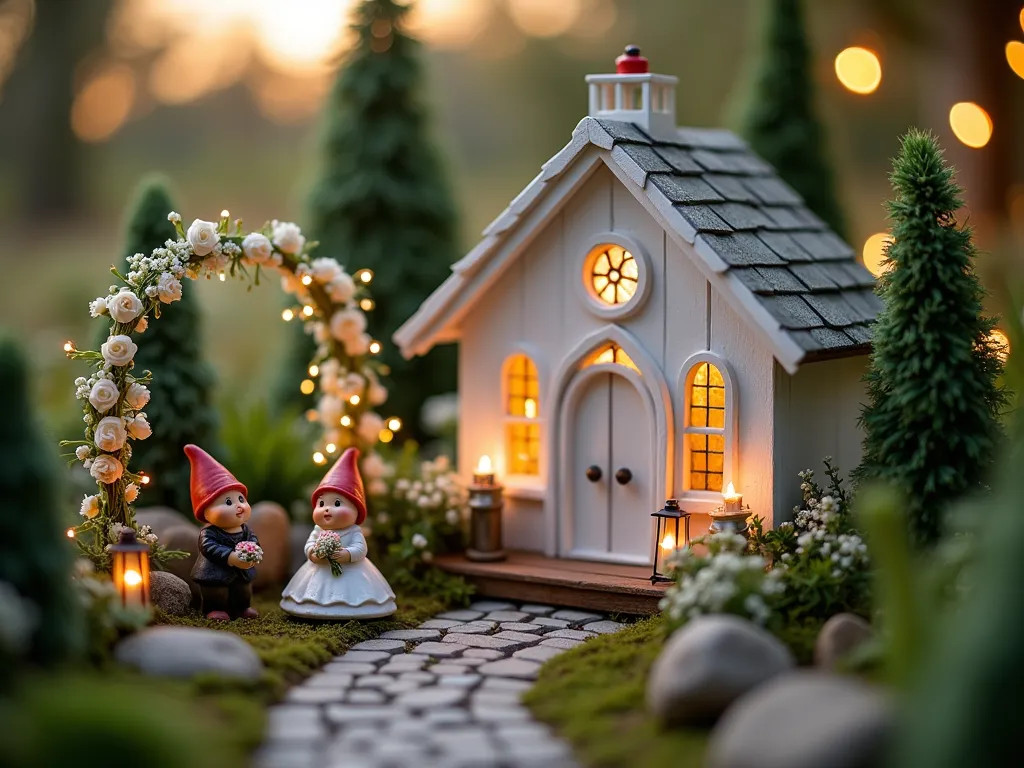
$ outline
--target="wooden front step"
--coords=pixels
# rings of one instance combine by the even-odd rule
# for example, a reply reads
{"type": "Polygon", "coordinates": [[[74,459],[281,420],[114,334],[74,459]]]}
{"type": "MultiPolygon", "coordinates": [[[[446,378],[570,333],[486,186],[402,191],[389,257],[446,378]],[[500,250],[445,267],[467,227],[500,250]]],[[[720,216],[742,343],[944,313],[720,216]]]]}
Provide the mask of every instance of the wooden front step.
{"type": "Polygon", "coordinates": [[[652,585],[650,581],[651,568],[587,561],[550,558],[534,552],[510,551],[506,560],[498,562],[476,562],[466,559],[463,554],[437,557],[436,564],[445,571],[463,576],[475,586],[479,595],[527,602],[583,608],[610,613],[646,615],[658,613],[658,603],[665,591],[665,584],[652,585]]]}

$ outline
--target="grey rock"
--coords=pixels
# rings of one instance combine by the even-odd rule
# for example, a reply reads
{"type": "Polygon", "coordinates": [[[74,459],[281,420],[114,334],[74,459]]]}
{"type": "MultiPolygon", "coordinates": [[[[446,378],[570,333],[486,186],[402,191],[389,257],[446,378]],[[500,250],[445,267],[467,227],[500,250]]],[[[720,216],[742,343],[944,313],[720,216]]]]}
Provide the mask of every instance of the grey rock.
{"type": "Polygon", "coordinates": [[[470,604],[469,609],[487,613],[495,611],[508,610],[515,610],[515,605],[509,602],[491,601],[477,601],[470,604]]]}
{"type": "Polygon", "coordinates": [[[467,647],[472,647],[496,650],[506,650],[510,651],[523,645],[523,643],[508,639],[499,638],[495,636],[481,635],[471,635],[455,633],[449,633],[442,641],[443,644],[456,644],[467,647]]]}
{"type": "MultiPolygon", "coordinates": [[[[487,662],[491,659],[486,659],[467,656],[464,652],[463,656],[459,657],[458,662],[460,665],[464,665],[470,667],[475,667],[487,662]]],[[[470,649],[473,650],[483,650],[481,649],[470,649]]]]}
{"type": "Polygon", "coordinates": [[[385,702],[386,698],[380,691],[374,690],[361,690],[350,690],[346,696],[346,702],[353,704],[380,704],[385,702]]]}
{"type": "Polygon", "coordinates": [[[508,678],[494,677],[485,680],[482,685],[482,689],[487,690],[514,691],[522,692],[527,690],[532,687],[532,683],[525,680],[521,680],[508,678]]]}
{"type": "Polygon", "coordinates": [[[483,619],[498,622],[514,622],[523,621],[529,618],[529,615],[521,611],[507,610],[499,610],[490,612],[483,619]]]}
{"type": "Polygon", "coordinates": [[[530,713],[525,707],[509,704],[496,706],[485,704],[474,704],[471,708],[471,714],[476,721],[483,723],[499,723],[528,722],[530,718],[530,713]]]}
{"type": "Polygon", "coordinates": [[[572,640],[586,640],[597,636],[593,633],[580,630],[566,629],[551,631],[544,636],[547,638],[564,638],[572,640]]]}
{"type": "Polygon", "coordinates": [[[374,674],[359,677],[355,679],[354,684],[355,688],[381,688],[396,681],[397,678],[388,675],[374,674]]]}
{"type": "Polygon", "coordinates": [[[529,614],[537,616],[547,616],[553,613],[556,609],[552,606],[533,604],[525,604],[520,607],[520,610],[529,614]]]}
{"type": "Polygon", "coordinates": [[[768,632],[748,621],[732,615],[714,615],[696,617],[672,635],[651,667],[648,679],[646,697],[649,710],[666,725],[700,724],[715,720],[739,697],[775,676],[792,668],[795,662],[788,648],[768,632]]]}
{"type": "Polygon", "coordinates": [[[500,629],[504,631],[525,632],[525,633],[538,634],[545,631],[546,628],[538,624],[521,622],[505,622],[500,625],[500,629]]]}
{"type": "Polygon", "coordinates": [[[440,638],[441,634],[439,630],[435,629],[421,629],[416,629],[394,630],[383,633],[380,638],[390,640],[415,641],[431,640],[440,638]]]}
{"type": "Polygon", "coordinates": [[[288,579],[291,558],[290,545],[291,522],[288,513],[280,504],[270,501],[263,501],[254,504],[248,525],[257,536],[264,554],[253,583],[253,589],[259,590],[281,585],[288,579]]]}
{"type": "Polygon", "coordinates": [[[540,641],[539,646],[554,648],[564,650],[569,650],[579,645],[585,641],[566,638],[547,638],[540,641]]]}
{"type": "Polygon", "coordinates": [[[470,673],[468,674],[444,674],[438,678],[438,685],[442,687],[457,687],[469,689],[475,687],[482,679],[481,675],[470,673]]]}
{"type": "Polygon", "coordinates": [[[552,618],[565,620],[571,623],[580,623],[599,620],[603,618],[601,615],[592,613],[574,610],[560,610],[552,614],[552,618]]]}
{"type": "Polygon", "coordinates": [[[835,669],[841,660],[854,650],[874,638],[874,631],[869,623],[861,617],[850,613],[840,613],[829,618],[822,627],[816,639],[814,650],[814,662],[816,666],[828,669],[835,669]]]}
{"type": "Polygon", "coordinates": [[[449,658],[457,656],[467,650],[468,646],[453,641],[449,642],[441,642],[427,641],[417,646],[417,652],[436,658],[449,658]]]}
{"type": "Polygon", "coordinates": [[[329,671],[323,671],[312,676],[303,683],[303,687],[321,687],[342,690],[350,686],[354,678],[354,675],[329,671]]]}
{"type": "Polygon", "coordinates": [[[353,707],[343,704],[341,705],[329,705],[326,709],[326,717],[330,722],[345,726],[375,722],[390,723],[394,718],[403,716],[402,709],[391,705],[353,707]]]}
{"type": "Polygon", "coordinates": [[[515,724],[504,726],[500,725],[495,728],[494,734],[498,741],[503,743],[507,746],[515,742],[523,742],[542,739],[551,738],[552,733],[550,728],[540,723],[531,723],[527,724],[515,724]]]}
{"type": "Polygon", "coordinates": [[[446,630],[463,625],[466,622],[447,619],[432,619],[426,621],[419,625],[418,629],[423,630],[446,630]]]}
{"type": "Polygon", "coordinates": [[[404,652],[405,648],[405,642],[397,639],[386,639],[378,638],[360,642],[351,647],[353,651],[379,651],[392,654],[404,652]]]}
{"type": "Polygon", "coordinates": [[[536,679],[540,667],[538,663],[519,658],[509,658],[491,662],[478,668],[479,673],[486,676],[508,677],[532,680],[536,679]]]}
{"type": "Polygon", "coordinates": [[[297,744],[291,741],[284,742],[272,742],[260,748],[253,756],[253,768],[315,768],[317,759],[317,751],[313,746],[297,744]]]}
{"type": "Polygon", "coordinates": [[[152,604],[167,614],[174,616],[183,616],[188,614],[193,599],[193,595],[189,584],[181,578],[167,571],[153,571],[150,575],[150,594],[152,604]]]}
{"type": "Polygon", "coordinates": [[[119,643],[113,654],[118,662],[138,669],[146,675],[188,678],[198,674],[213,673],[227,677],[251,680],[261,676],[263,664],[251,646],[234,633],[193,627],[156,626],[145,629],[119,643]]]}
{"type": "Polygon", "coordinates": [[[507,690],[481,689],[473,693],[471,697],[472,704],[481,706],[504,707],[514,707],[519,706],[521,697],[521,691],[507,690]]]}
{"type": "Polygon", "coordinates": [[[472,648],[464,652],[463,657],[470,658],[481,659],[489,661],[504,658],[505,654],[499,651],[482,648],[472,648]]]}
{"type": "Polygon", "coordinates": [[[509,630],[504,630],[492,636],[493,637],[516,642],[522,644],[531,645],[536,643],[541,639],[540,635],[530,633],[520,632],[509,630]]]}
{"type": "Polygon", "coordinates": [[[345,688],[339,687],[312,687],[303,685],[290,690],[286,696],[286,701],[291,703],[317,705],[342,702],[345,696],[345,688]]]}
{"type": "Polygon", "coordinates": [[[322,720],[319,707],[310,705],[287,704],[271,707],[267,712],[267,721],[266,732],[268,739],[276,740],[286,739],[304,741],[311,741],[324,737],[326,733],[326,729],[322,720]]]}
{"type": "Polygon", "coordinates": [[[566,651],[564,649],[547,646],[536,646],[525,648],[515,652],[512,658],[520,658],[532,661],[543,663],[566,651]]]}
{"type": "Polygon", "coordinates": [[[570,627],[570,622],[562,619],[555,619],[548,617],[535,617],[530,623],[546,628],[561,629],[570,627]]]}
{"type": "Polygon", "coordinates": [[[497,626],[497,622],[477,620],[479,621],[468,622],[456,628],[452,628],[449,632],[465,634],[487,634],[494,630],[497,626]]]}
{"type": "Polygon", "coordinates": [[[466,710],[455,708],[439,708],[435,709],[431,709],[423,713],[423,721],[434,726],[442,726],[466,723],[469,719],[469,714],[466,710]]]}
{"type": "Polygon", "coordinates": [[[435,675],[429,672],[421,671],[417,671],[415,672],[407,672],[403,673],[398,676],[399,681],[408,681],[415,682],[419,684],[429,684],[435,682],[435,675]]]}
{"type": "Polygon", "coordinates": [[[363,663],[377,663],[387,660],[391,654],[387,652],[381,651],[350,650],[336,657],[336,661],[363,663]]]}
{"type": "Polygon", "coordinates": [[[335,673],[353,675],[370,674],[374,672],[377,668],[375,664],[360,662],[333,661],[322,667],[321,671],[335,673]]]}
{"type": "Polygon", "coordinates": [[[191,570],[198,557],[199,551],[198,539],[199,533],[199,528],[186,521],[169,527],[160,539],[161,543],[169,550],[176,550],[188,552],[189,556],[185,558],[170,560],[165,564],[167,571],[177,576],[188,583],[194,596],[198,601],[199,595],[199,588],[191,580],[191,570]]]}
{"type": "Polygon", "coordinates": [[[607,620],[601,621],[590,622],[583,625],[583,630],[600,634],[611,634],[619,631],[627,625],[618,622],[607,620]]]}
{"type": "Polygon", "coordinates": [[[395,682],[378,689],[383,693],[389,696],[394,696],[406,693],[423,687],[420,683],[409,680],[396,680],[395,682]]]}
{"type": "Polygon", "coordinates": [[[438,676],[443,675],[460,675],[468,672],[468,667],[464,665],[450,662],[440,662],[430,668],[431,673],[438,676]]]}
{"type": "Polygon", "coordinates": [[[307,559],[304,550],[305,544],[314,527],[311,523],[303,522],[296,522],[291,524],[289,531],[289,575],[292,576],[307,559]]]}
{"type": "Polygon", "coordinates": [[[462,687],[431,687],[409,692],[398,697],[395,702],[404,707],[415,709],[427,709],[435,707],[445,707],[458,705],[466,699],[467,691],[462,687]]]}
{"type": "Polygon", "coordinates": [[[455,610],[442,613],[437,615],[435,619],[449,620],[465,622],[482,618],[484,614],[480,611],[468,610],[455,610]]]}
{"type": "Polygon", "coordinates": [[[884,763],[884,748],[896,722],[890,703],[879,691],[856,679],[813,671],[796,671],[781,675],[750,692],[728,709],[711,734],[706,760],[709,768],[844,768],[870,768],[884,763]]]}
{"type": "Polygon", "coordinates": [[[381,666],[378,671],[382,674],[398,674],[419,671],[425,666],[425,663],[417,660],[409,660],[404,656],[400,655],[395,657],[393,662],[381,666]]]}
{"type": "Polygon", "coordinates": [[[162,542],[167,531],[172,527],[183,524],[191,526],[195,529],[195,535],[198,536],[198,527],[192,514],[184,514],[170,507],[155,506],[136,510],[135,515],[136,522],[139,526],[148,525],[162,542]]]}

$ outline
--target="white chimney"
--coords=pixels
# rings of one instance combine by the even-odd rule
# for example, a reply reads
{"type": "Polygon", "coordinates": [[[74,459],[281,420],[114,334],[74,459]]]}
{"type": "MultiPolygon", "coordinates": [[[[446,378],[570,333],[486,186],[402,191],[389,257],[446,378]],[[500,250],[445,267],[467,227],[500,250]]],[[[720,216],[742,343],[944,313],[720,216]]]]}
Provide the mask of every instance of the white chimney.
{"type": "Polygon", "coordinates": [[[640,54],[640,49],[635,46],[627,46],[624,54],[616,58],[616,74],[586,75],[586,81],[589,87],[589,116],[636,124],[650,134],[662,137],[673,137],[676,131],[675,96],[676,77],[650,73],[648,60],[640,54]]]}

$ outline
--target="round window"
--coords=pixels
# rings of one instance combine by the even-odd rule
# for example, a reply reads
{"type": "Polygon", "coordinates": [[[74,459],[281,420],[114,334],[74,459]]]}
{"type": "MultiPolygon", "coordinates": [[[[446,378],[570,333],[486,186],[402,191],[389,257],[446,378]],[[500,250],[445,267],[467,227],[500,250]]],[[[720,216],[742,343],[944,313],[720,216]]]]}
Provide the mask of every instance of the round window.
{"type": "Polygon", "coordinates": [[[629,251],[618,245],[604,244],[594,249],[587,261],[588,266],[585,276],[590,292],[601,302],[610,307],[617,307],[628,303],[636,294],[639,283],[639,268],[636,259],[629,251]]]}

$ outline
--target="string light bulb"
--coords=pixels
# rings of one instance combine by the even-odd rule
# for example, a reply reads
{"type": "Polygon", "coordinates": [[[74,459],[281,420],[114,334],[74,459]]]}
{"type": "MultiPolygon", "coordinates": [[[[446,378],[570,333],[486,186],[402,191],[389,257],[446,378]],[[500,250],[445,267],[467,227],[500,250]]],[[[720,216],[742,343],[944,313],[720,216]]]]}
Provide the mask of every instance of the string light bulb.
{"type": "Polygon", "coordinates": [[[389,443],[394,439],[394,434],[391,430],[387,429],[382,429],[379,434],[379,440],[383,443],[389,443]]]}
{"type": "Polygon", "coordinates": [[[151,477],[146,474],[141,474],[140,477],[140,482],[144,485],[148,485],[151,481],[151,477]]]}
{"type": "Polygon", "coordinates": [[[328,443],[325,447],[326,452],[329,454],[333,454],[337,451],[337,446],[333,443],[328,443]]]}
{"type": "Polygon", "coordinates": [[[375,302],[369,298],[362,298],[359,303],[360,308],[365,312],[373,310],[375,306],[375,302]]]}
{"type": "Polygon", "coordinates": [[[308,372],[310,377],[317,377],[319,373],[319,366],[315,364],[309,366],[308,372]]]}
{"type": "Polygon", "coordinates": [[[68,339],[63,345],[63,350],[67,353],[71,353],[77,351],[74,342],[68,339]]]}
{"type": "Polygon", "coordinates": [[[402,424],[399,418],[395,417],[388,420],[387,424],[387,428],[393,432],[396,432],[400,430],[402,424]]]}
{"type": "Polygon", "coordinates": [[[301,281],[302,285],[307,286],[311,285],[313,281],[313,277],[307,274],[307,275],[302,276],[301,281]]]}
{"type": "Polygon", "coordinates": [[[354,406],[358,405],[360,403],[361,399],[359,395],[352,395],[349,399],[349,403],[354,406]]]}
{"type": "Polygon", "coordinates": [[[285,309],[282,313],[282,318],[285,322],[289,322],[294,319],[295,314],[292,309],[285,309]]]}
{"type": "Polygon", "coordinates": [[[220,272],[219,275],[219,279],[222,283],[226,281],[226,275],[224,272],[220,272]]]}
{"type": "Polygon", "coordinates": [[[374,274],[372,270],[364,269],[359,271],[358,276],[359,280],[364,284],[368,284],[372,281],[374,274]]]}
{"type": "Polygon", "coordinates": [[[66,536],[70,539],[76,538],[75,537],[75,532],[74,528],[68,528],[66,532],[66,536]]]}
{"type": "Polygon", "coordinates": [[[304,379],[300,385],[300,390],[301,394],[306,395],[312,394],[315,389],[315,383],[310,379],[304,379]]]}
{"type": "Polygon", "coordinates": [[[340,420],[341,426],[346,427],[350,427],[352,423],[351,417],[347,415],[343,415],[340,420]]]}
{"type": "Polygon", "coordinates": [[[230,217],[230,213],[227,209],[223,209],[220,214],[222,219],[227,219],[230,217]]]}
{"type": "Polygon", "coordinates": [[[305,305],[302,310],[302,314],[306,317],[311,317],[314,312],[314,308],[310,305],[305,305]]]}
{"type": "Polygon", "coordinates": [[[322,465],[326,460],[324,454],[319,451],[314,452],[312,457],[315,464],[322,465]]]}
{"type": "Polygon", "coordinates": [[[378,354],[381,350],[381,344],[377,341],[372,341],[369,346],[369,352],[372,354],[378,354]]]}
{"type": "Polygon", "coordinates": [[[836,56],[834,64],[836,75],[842,85],[851,92],[862,95],[870,94],[877,90],[882,80],[882,68],[878,56],[874,51],[858,46],[853,46],[845,49],[836,56]]]}

